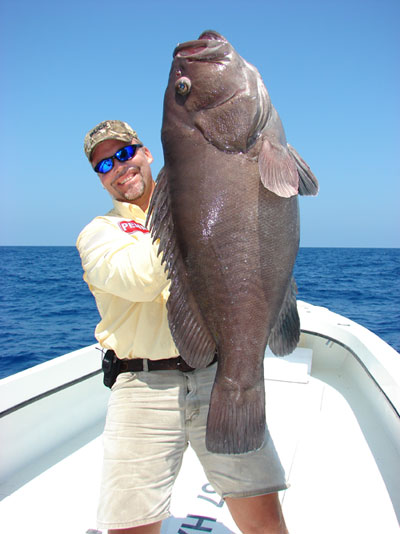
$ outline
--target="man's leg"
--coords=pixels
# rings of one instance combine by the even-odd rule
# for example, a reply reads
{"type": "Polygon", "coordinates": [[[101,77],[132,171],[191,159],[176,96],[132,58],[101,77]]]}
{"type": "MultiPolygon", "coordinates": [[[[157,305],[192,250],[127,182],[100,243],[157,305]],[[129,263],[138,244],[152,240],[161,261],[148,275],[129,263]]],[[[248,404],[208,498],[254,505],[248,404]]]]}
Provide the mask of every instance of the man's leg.
{"type": "Polygon", "coordinates": [[[277,493],[272,493],[253,497],[241,498],[233,498],[227,497],[225,501],[235,522],[243,534],[288,534],[277,493]]]}
{"type": "Polygon", "coordinates": [[[197,392],[200,403],[200,409],[197,416],[191,418],[191,423],[189,427],[189,441],[197,454],[211,485],[217,493],[225,499],[234,520],[244,534],[288,534],[282,514],[277,492],[288,488],[284,471],[270,435],[267,428],[264,444],[260,449],[246,454],[230,455],[209,453],[205,446],[205,437],[210,394],[214,381],[215,365],[207,369],[199,369],[193,373],[191,380],[197,380],[197,385],[193,390],[197,392]]]}
{"type": "Polygon", "coordinates": [[[142,526],[128,528],[126,529],[116,529],[108,530],[108,534],[160,534],[162,522],[160,521],[158,522],[142,526]]]}
{"type": "Polygon", "coordinates": [[[124,373],[119,375],[110,397],[105,428],[103,435],[104,453],[103,470],[98,511],[98,528],[108,529],[111,534],[159,534],[162,520],[169,517],[170,498],[174,482],[180,467],[184,451],[187,446],[183,424],[181,401],[185,398],[185,380],[181,372],[175,371],[124,373]]]}

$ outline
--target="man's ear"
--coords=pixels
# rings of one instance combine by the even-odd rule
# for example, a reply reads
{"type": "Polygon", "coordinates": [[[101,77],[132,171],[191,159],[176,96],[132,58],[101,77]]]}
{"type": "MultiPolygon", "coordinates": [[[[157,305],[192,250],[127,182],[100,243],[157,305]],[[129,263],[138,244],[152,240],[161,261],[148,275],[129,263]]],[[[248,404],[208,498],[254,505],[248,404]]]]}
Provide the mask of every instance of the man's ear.
{"type": "Polygon", "coordinates": [[[145,154],[147,160],[150,165],[152,163],[154,159],[150,151],[147,147],[143,147],[143,150],[145,154]]]}

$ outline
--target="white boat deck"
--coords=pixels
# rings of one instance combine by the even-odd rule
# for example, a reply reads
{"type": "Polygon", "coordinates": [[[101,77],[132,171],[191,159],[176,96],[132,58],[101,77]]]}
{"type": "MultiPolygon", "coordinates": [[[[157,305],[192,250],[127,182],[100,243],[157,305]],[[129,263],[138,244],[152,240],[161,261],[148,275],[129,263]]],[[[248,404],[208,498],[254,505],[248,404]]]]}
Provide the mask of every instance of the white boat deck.
{"type": "MultiPolygon", "coordinates": [[[[396,512],[400,515],[400,497],[398,493],[400,474],[400,457],[398,436],[387,436],[387,426],[380,424],[381,414],[376,414],[377,403],[370,398],[368,389],[356,368],[359,364],[348,352],[336,345],[332,350],[332,360],[324,358],[323,366],[317,356],[318,346],[314,348],[312,376],[307,375],[307,360],[312,350],[298,351],[294,361],[276,360],[266,363],[268,377],[276,378],[266,380],[267,402],[267,420],[276,446],[287,473],[291,487],[281,494],[285,517],[291,534],[398,534],[400,530],[396,512]]],[[[83,534],[96,531],[95,520],[101,461],[101,437],[97,437],[17,490],[0,503],[0,531],[9,534],[83,534]]],[[[230,517],[226,507],[209,485],[193,452],[190,448],[186,453],[182,469],[175,487],[170,519],[164,522],[162,534],[188,534],[202,531],[214,534],[239,533],[230,517]]]]}

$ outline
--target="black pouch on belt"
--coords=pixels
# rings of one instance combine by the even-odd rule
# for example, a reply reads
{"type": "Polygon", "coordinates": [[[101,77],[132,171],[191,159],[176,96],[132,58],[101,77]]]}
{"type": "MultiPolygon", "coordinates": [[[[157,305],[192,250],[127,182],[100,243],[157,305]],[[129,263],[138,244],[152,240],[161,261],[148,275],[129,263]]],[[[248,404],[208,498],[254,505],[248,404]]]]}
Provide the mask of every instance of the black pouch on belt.
{"type": "Polygon", "coordinates": [[[110,388],[113,386],[120,371],[121,361],[116,355],[114,351],[109,349],[104,355],[102,362],[102,369],[104,374],[103,381],[104,385],[110,388]]]}

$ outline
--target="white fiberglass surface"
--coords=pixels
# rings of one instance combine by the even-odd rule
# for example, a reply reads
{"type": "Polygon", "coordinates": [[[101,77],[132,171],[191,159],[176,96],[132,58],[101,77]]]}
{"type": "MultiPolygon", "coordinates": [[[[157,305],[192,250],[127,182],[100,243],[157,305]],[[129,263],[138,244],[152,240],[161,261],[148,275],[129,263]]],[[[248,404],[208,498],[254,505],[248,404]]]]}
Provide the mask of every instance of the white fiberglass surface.
{"type": "MultiPolygon", "coordinates": [[[[398,487],[400,458],[388,426],[391,418],[381,418],[381,394],[368,376],[362,376],[363,369],[352,356],[340,347],[331,347],[329,353],[322,342],[320,348],[317,342],[313,349],[312,373],[308,380],[288,381],[276,379],[266,381],[267,417],[269,427],[292,487],[280,494],[290,532],[297,534],[338,534],[354,534],[354,532],[396,534],[400,531],[392,502],[399,502],[398,487]]],[[[12,534],[27,532],[78,534],[94,529],[101,464],[101,438],[97,438],[40,475],[0,503],[0,530],[12,534]]],[[[172,517],[164,523],[162,534],[192,531],[196,524],[215,534],[238,533],[223,503],[210,487],[194,454],[189,449],[176,485],[171,508],[172,517]]]]}

